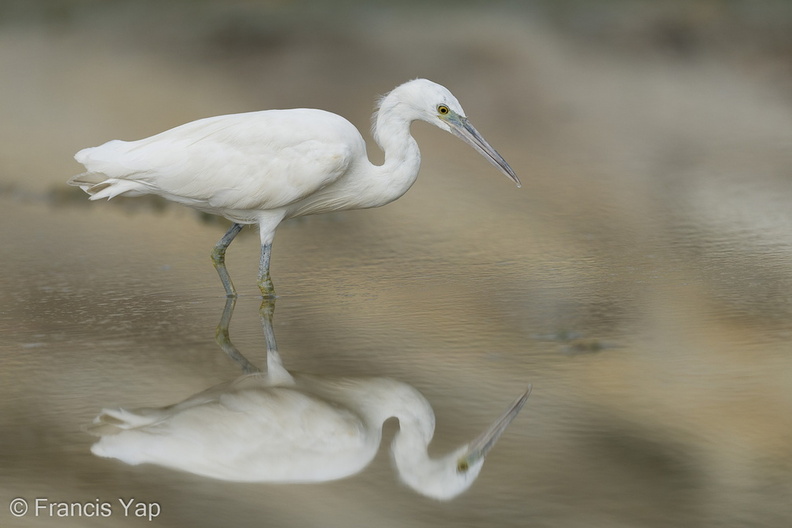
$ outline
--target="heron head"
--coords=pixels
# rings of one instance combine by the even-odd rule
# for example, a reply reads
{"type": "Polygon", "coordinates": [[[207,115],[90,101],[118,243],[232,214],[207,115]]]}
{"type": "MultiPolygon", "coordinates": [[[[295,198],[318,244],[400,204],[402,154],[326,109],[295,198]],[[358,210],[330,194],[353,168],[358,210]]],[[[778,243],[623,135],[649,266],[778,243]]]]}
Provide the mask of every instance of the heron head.
{"type": "Polygon", "coordinates": [[[521,183],[514,171],[501,155],[488,143],[469,121],[458,100],[449,90],[442,86],[426,79],[415,79],[396,88],[391,93],[397,96],[399,100],[411,113],[410,118],[425,121],[455,135],[466,142],[515,183],[517,187],[521,187],[521,183]]]}

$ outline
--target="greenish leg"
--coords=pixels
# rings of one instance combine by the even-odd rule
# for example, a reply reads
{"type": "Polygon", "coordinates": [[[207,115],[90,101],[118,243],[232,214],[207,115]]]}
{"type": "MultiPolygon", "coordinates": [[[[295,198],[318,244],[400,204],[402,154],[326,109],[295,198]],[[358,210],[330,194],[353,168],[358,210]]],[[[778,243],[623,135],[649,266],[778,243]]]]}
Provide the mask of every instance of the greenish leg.
{"type": "Polygon", "coordinates": [[[214,266],[217,271],[228,297],[236,297],[237,294],[229,274],[225,265],[225,254],[228,247],[244,226],[242,224],[234,223],[220,240],[214,247],[211,254],[212,261],[214,266]]]}
{"type": "Polygon", "coordinates": [[[270,260],[272,244],[271,243],[267,243],[261,245],[261,251],[259,269],[258,285],[264,299],[273,301],[276,298],[274,286],[270,276],[270,260]]]}

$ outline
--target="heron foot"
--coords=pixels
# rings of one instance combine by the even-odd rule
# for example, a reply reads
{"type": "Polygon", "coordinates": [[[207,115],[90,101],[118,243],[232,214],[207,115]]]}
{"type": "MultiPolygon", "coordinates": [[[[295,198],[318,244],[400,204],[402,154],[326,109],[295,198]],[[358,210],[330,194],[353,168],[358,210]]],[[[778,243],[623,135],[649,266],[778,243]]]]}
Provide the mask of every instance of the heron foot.
{"type": "Polygon", "coordinates": [[[277,297],[275,292],[274,285],[270,277],[268,276],[259,279],[257,283],[262,295],[262,298],[266,301],[274,301],[277,297]]]}

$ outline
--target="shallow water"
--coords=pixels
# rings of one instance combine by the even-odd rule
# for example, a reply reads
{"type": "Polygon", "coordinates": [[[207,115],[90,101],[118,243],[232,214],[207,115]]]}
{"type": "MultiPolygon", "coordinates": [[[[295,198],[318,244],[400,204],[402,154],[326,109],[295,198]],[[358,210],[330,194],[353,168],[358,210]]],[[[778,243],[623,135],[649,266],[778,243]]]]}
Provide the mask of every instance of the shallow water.
{"type": "MultiPolygon", "coordinates": [[[[208,253],[225,228],[181,208],[89,203],[79,191],[62,190],[62,182],[78,168],[55,151],[40,160],[5,146],[0,214],[4,272],[0,278],[0,429],[2,433],[0,488],[2,526],[125,526],[142,521],[124,517],[119,498],[158,504],[160,526],[735,526],[787,526],[791,520],[792,351],[792,241],[789,101],[762,97],[765,87],[705,57],[694,69],[660,59],[646,63],[597,55],[538,32],[547,53],[536,54],[513,25],[505,25],[516,44],[500,68],[532,60],[531,80],[503,88],[502,97],[517,102],[523,90],[531,89],[537,103],[528,129],[498,111],[479,79],[463,102],[477,126],[516,169],[525,186],[519,190],[463,145],[427,127],[414,127],[425,157],[420,179],[405,197],[385,208],[298,219],[280,227],[274,244],[272,272],[278,295],[273,325],[286,369],[330,376],[387,376],[416,387],[432,404],[438,421],[431,453],[442,454],[472,439],[530,383],[534,390],[526,406],[489,456],[480,477],[465,495],[447,504],[424,498],[398,482],[386,448],[397,426],[389,421],[378,457],[360,474],[333,483],[294,485],[226,483],[153,466],[131,466],[90,455],[91,437],[83,429],[103,407],[164,406],[240,374],[213,340],[225,300],[208,253]],[[14,518],[7,508],[15,497],[53,502],[112,502],[114,514],[101,520],[32,513],[14,518]]],[[[265,355],[255,278],[259,238],[248,228],[229,249],[227,264],[241,294],[230,330],[235,344],[253,362],[263,367],[265,355]]],[[[52,148],[66,152],[121,135],[127,121],[105,117],[70,136],[64,132],[52,148]]],[[[72,123],[86,103],[77,89],[59,103],[28,93],[23,101],[58,107],[72,123]]],[[[94,49],[87,41],[46,34],[18,33],[16,39],[60,40],[59,52],[70,57],[94,49]]],[[[158,63],[147,50],[116,54],[118,71],[158,63]]],[[[190,74],[161,72],[152,78],[178,91],[190,74]]],[[[186,106],[216,103],[215,92],[199,85],[186,106]]],[[[381,47],[401,30],[391,27],[380,38],[381,47]]],[[[18,93],[19,79],[2,84],[5,92],[18,93]]],[[[342,97],[335,105],[359,107],[342,97]]]]}

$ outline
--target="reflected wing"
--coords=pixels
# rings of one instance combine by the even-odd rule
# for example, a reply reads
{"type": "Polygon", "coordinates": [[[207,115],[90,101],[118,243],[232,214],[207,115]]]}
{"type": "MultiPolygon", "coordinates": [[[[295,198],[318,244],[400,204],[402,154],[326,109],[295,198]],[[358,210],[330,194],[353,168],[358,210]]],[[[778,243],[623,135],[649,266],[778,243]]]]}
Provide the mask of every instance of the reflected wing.
{"type": "Polygon", "coordinates": [[[106,435],[91,448],[97,456],[116,458],[130,464],[153,463],[211,477],[239,481],[320,481],[338,478],[359,471],[371,458],[366,430],[361,418],[352,412],[286,387],[224,392],[211,399],[201,396],[201,403],[175,406],[159,410],[113,411],[113,419],[125,422],[125,426],[116,428],[115,435],[101,430],[94,432],[106,435]]]}
{"type": "Polygon", "coordinates": [[[365,438],[365,428],[360,417],[347,409],[336,406],[298,391],[284,388],[261,390],[250,390],[223,394],[218,402],[232,426],[238,426],[243,416],[248,428],[256,430],[261,439],[261,447],[272,453],[292,454],[304,451],[320,452],[328,455],[359,448],[365,438]]]}
{"type": "Polygon", "coordinates": [[[194,121],[145,139],[132,142],[114,141],[78,152],[75,158],[86,166],[88,172],[71,179],[70,184],[81,186],[92,195],[92,199],[108,198],[121,194],[157,194],[178,202],[210,209],[271,209],[291,204],[330,184],[346,172],[355,158],[365,152],[363,140],[354,126],[340,116],[319,110],[295,109],[291,110],[274,110],[222,116],[194,121]]]}

